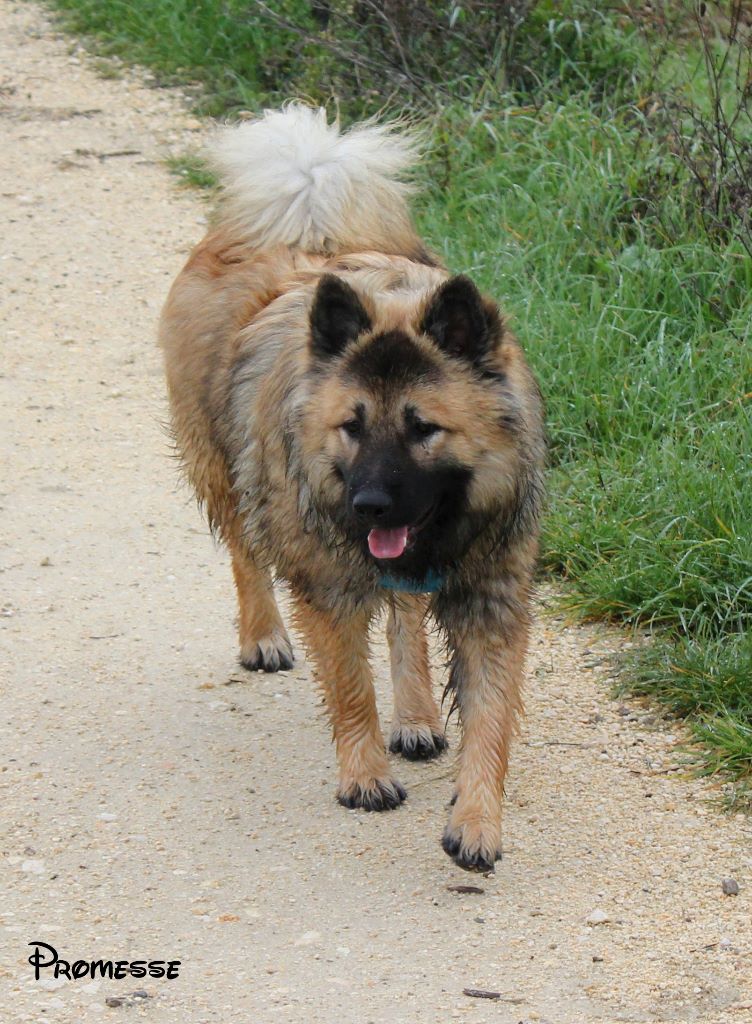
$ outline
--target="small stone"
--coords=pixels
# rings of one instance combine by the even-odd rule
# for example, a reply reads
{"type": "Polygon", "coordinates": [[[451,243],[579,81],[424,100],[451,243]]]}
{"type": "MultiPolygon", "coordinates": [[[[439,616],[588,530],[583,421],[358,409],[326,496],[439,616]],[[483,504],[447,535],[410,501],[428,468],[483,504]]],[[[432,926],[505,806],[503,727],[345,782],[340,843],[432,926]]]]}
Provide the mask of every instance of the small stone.
{"type": "Polygon", "coordinates": [[[136,990],[132,993],[132,997],[136,999],[145,999],[149,998],[149,994],[146,990],[140,989],[141,990],[136,990]]]}
{"type": "Polygon", "coordinates": [[[740,890],[738,882],[732,878],[727,878],[722,880],[722,890],[725,895],[730,896],[734,896],[738,895],[740,890]]]}
{"type": "Polygon", "coordinates": [[[463,994],[472,998],[489,1000],[493,1001],[497,1001],[501,999],[501,993],[496,991],[483,989],[467,988],[463,988],[463,994]]]}
{"type": "Polygon", "coordinates": [[[28,873],[40,875],[44,873],[45,869],[44,861],[40,859],[29,859],[22,862],[21,867],[21,871],[28,873]]]}
{"type": "Polygon", "coordinates": [[[54,991],[62,987],[65,983],[64,979],[60,978],[54,978],[50,979],[42,979],[37,983],[38,987],[46,991],[54,991]]]}
{"type": "Polygon", "coordinates": [[[121,1007],[124,1003],[124,999],[120,997],[107,997],[105,1000],[105,1005],[112,1008],[121,1007]]]}
{"type": "Polygon", "coordinates": [[[587,918],[587,924],[593,927],[609,922],[610,919],[607,913],[601,909],[595,909],[587,918]]]}

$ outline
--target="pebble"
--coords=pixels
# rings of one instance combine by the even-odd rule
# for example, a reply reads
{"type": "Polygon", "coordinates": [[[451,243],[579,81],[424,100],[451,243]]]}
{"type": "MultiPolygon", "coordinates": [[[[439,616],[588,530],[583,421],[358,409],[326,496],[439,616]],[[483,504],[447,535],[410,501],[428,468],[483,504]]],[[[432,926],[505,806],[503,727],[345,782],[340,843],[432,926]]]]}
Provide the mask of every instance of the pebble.
{"type": "Polygon", "coordinates": [[[482,989],[464,988],[463,990],[463,994],[472,998],[483,999],[497,1001],[501,999],[501,993],[496,991],[482,989]]]}
{"type": "Polygon", "coordinates": [[[62,987],[65,983],[64,979],[60,978],[42,978],[37,982],[38,987],[46,991],[54,991],[62,987]]]}
{"type": "Polygon", "coordinates": [[[603,924],[608,923],[610,919],[607,913],[601,909],[596,909],[589,914],[587,918],[587,924],[594,927],[603,924]]]}
{"type": "Polygon", "coordinates": [[[40,875],[44,873],[45,869],[45,864],[43,860],[39,859],[29,859],[22,862],[21,867],[21,871],[28,873],[40,875]]]}
{"type": "Polygon", "coordinates": [[[722,881],[722,890],[725,895],[730,896],[734,896],[738,895],[740,890],[738,882],[732,878],[727,878],[722,881]]]}

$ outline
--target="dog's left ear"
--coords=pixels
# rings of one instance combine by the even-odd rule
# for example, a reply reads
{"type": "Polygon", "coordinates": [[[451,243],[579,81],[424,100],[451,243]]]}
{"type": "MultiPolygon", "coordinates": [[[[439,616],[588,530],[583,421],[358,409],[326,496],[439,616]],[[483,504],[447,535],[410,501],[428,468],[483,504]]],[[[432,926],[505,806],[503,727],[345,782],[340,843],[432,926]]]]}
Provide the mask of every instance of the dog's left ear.
{"type": "Polygon", "coordinates": [[[451,356],[469,361],[475,365],[481,365],[485,356],[495,349],[501,340],[503,333],[502,320],[494,304],[485,300],[473,282],[467,277],[459,275],[443,283],[429,300],[424,312],[420,327],[421,332],[429,335],[442,350],[451,356]]]}
{"type": "Polygon", "coordinates": [[[321,277],[314,298],[310,316],[311,342],[314,354],[323,358],[329,358],[340,354],[349,343],[371,328],[371,321],[356,292],[344,281],[335,275],[327,274],[321,277]]]}

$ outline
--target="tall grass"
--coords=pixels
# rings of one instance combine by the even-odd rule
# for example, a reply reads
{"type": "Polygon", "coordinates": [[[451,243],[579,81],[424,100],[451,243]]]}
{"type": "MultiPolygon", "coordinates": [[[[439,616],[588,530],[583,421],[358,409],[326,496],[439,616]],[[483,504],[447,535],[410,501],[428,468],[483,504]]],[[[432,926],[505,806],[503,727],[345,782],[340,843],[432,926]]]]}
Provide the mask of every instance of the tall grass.
{"type": "Polygon", "coordinates": [[[690,182],[674,176],[672,189],[652,198],[647,214],[643,191],[665,162],[665,152],[628,118],[603,119],[580,97],[533,112],[513,108],[466,123],[462,131],[443,128],[452,137],[434,171],[445,178],[431,189],[421,214],[422,228],[452,268],[467,270],[501,299],[536,368],[546,396],[551,447],[551,501],[545,528],[543,566],[570,581],[565,600],[582,615],[653,626],[654,641],[626,671],[625,680],[638,693],[653,693],[681,715],[693,715],[707,768],[724,767],[740,778],[752,772],[752,404],[752,261],[739,241],[708,239],[692,204],[690,182]]]}
{"type": "MultiPolygon", "coordinates": [[[[683,124],[662,122],[648,36],[592,7],[598,31],[584,34],[574,6],[539,3],[517,36],[517,54],[529,59],[515,93],[489,99],[487,80],[477,82],[476,103],[437,103],[431,114],[434,141],[418,211],[421,228],[451,269],[470,273],[502,302],[536,369],[547,399],[552,468],[542,567],[567,579],[566,601],[582,615],[649,626],[654,640],[623,670],[622,683],[634,692],[652,695],[691,721],[705,770],[723,769],[738,781],[752,777],[752,262],[734,229],[709,231],[691,169],[672,140],[682,138],[683,124]]],[[[56,0],[72,27],[97,35],[104,49],[149,64],[171,80],[204,82],[204,110],[251,105],[303,87],[325,97],[332,54],[253,14],[257,5],[225,0],[94,3],[90,0],[56,0]],[[302,65],[295,57],[303,45],[315,63],[302,65]]],[[[672,95],[710,107],[701,48],[685,31],[666,51],[665,67],[684,78],[672,95]]],[[[364,94],[343,98],[369,114],[385,97],[364,94]]],[[[277,4],[286,17],[308,17],[311,4],[277,4]]],[[[706,160],[700,144],[692,143],[693,159],[706,160]]]]}
{"type": "MultiPolygon", "coordinates": [[[[260,96],[285,91],[286,84],[299,70],[299,40],[254,14],[253,4],[240,0],[66,0],[54,0],[53,6],[62,12],[62,24],[67,29],[95,39],[98,51],[106,55],[115,55],[152,68],[160,85],[200,83],[203,88],[197,96],[197,106],[202,113],[218,115],[228,110],[256,106],[260,96]]],[[[280,9],[295,16],[308,6],[301,0],[289,0],[278,5],[280,9]]]]}

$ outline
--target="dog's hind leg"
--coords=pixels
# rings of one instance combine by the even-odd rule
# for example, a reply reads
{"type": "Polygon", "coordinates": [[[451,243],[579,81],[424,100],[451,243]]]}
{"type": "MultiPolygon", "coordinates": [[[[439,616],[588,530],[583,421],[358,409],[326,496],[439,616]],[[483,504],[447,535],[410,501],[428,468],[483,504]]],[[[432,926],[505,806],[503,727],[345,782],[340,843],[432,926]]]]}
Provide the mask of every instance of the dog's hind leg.
{"type": "Polygon", "coordinates": [[[372,610],[361,607],[347,614],[321,610],[301,597],[295,604],[295,624],[300,629],[315,666],[315,674],[323,690],[334,734],[339,770],[338,800],[344,807],[380,811],[397,807],[407,796],[403,787],[391,777],[379,722],[368,654],[368,630],[372,610]]]}
{"type": "Polygon", "coordinates": [[[432,691],[425,621],[427,610],[427,598],[416,595],[398,595],[391,601],[388,614],[387,631],[391,661],[391,670],[394,693],[394,716],[388,749],[410,760],[430,759],[439,755],[447,745],[432,691]]]}
{"type": "Polygon", "coordinates": [[[241,541],[234,540],[229,543],[239,608],[240,663],[247,669],[274,672],[292,668],[293,660],[292,647],[276,602],[270,570],[259,567],[254,561],[252,555],[241,541]]]}

